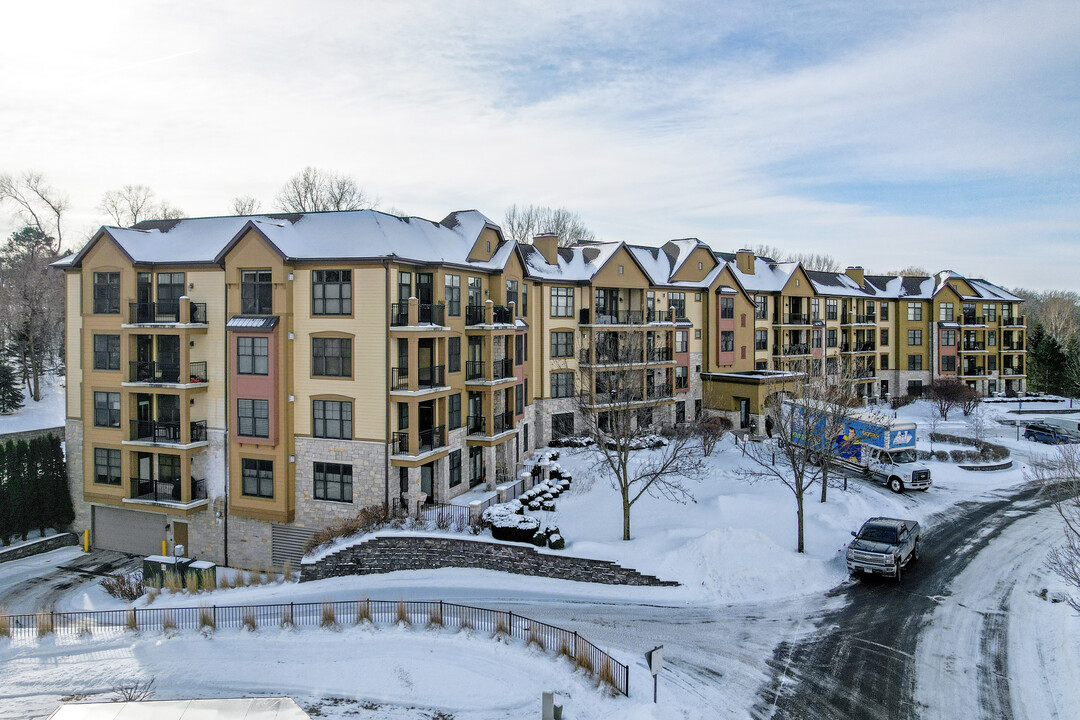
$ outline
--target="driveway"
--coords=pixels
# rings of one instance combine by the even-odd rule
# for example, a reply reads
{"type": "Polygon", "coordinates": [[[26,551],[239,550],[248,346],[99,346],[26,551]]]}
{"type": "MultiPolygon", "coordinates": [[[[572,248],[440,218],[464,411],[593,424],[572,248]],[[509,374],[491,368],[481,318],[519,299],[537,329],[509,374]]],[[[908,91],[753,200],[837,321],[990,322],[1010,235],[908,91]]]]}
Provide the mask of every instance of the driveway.
{"type": "Polygon", "coordinates": [[[80,587],[99,582],[103,576],[117,572],[127,572],[140,568],[140,557],[114,551],[100,550],[84,553],[79,547],[66,547],[49,552],[0,564],[0,606],[6,613],[32,612],[51,609],[66,595],[79,591],[80,587]]]}

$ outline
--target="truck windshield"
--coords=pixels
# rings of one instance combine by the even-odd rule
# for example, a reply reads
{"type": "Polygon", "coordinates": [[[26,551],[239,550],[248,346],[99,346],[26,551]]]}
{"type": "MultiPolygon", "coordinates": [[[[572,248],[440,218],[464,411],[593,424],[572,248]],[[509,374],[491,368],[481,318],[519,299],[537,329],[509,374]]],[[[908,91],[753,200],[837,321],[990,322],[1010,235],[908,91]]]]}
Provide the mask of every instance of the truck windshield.
{"type": "Polygon", "coordinates": [[[916,460],[916,455],[914,451],[910,450],[902,450],[892,452],[893,461],[898,464],[909,463],[914,463],[916,460]]]}
{"type": "Polygon", "coordinates": [[[896,529],[892,527],[874,526],[868,526],[863,528],[859,535],[859,539],[866,540],[872,542],[878,542],[891,544],[895,544],[897,536],[896,529]]]}

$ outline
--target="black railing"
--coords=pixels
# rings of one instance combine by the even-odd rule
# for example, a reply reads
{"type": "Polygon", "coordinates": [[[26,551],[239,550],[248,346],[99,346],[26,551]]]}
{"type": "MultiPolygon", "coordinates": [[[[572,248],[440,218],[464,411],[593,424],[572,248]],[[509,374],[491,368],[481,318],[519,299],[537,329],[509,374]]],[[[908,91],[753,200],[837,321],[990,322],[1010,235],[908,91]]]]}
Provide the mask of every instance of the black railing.
{"type": "Polygon", "coordinates": [[[514,415],[512,411],[503,411],[505,412],[495,414],[493,426],[493,436],[507,431],[513,429],[514,425],[514,415]]]}
{"type": "Polygon", "coordinates": [[[509,307],[500,305],[493,305],[492,310],[492,320],[493,324],[511,324],[513,321],[511,312],[509,307]]]}
{"type": "Polygon", "coordinates": [[[409,326],[408,307],[408,302],[391,303],[391,313],[390,324],[394,327],[409,326]]]}
{"type": "Polygon", "coordinates": [[[392,453],[396,455],[409,455],[409,434],[406,430],[401,432],[394,432],[392,435],[392,453]]]}
{"type": "Polygon", "coordinates": [[[662,310],[654,310],[646,310],[646,322],[651,323],[667,323],[674,322],[674,313],[672,309],[662,310]]]}
{"type": "Polygon", "coordinates": [[[478,435],[482,436],[486,435],[486,418],[482,415],[469,415],[467,418],[467,435],[478,435]]]}
{"type": "Polygon", "coordinates": [[[981,341],[965,341],[962,345],[963,351],[986,351],[986,346],[985,342],[981,341]]]}
{"type": "MultiPolygon", "coordinates": [[[[183,481],[179,479],[171,480],[160,480],[132,478],[131,483],[132,499],[157,502],[176,503],[183,503],[182,492],[183,481]]],[[[190,501],[202,500],[207,498],[205,479],[190,479],[190,501]]]]}
{"type": "Polygon", "coordinates": [[[181,318],[181,306],[179,302],[151,302],[129,302],[129,323],[134,324],[182,323],[203,324],[207,323],[206,303],[189,303],[188,318],[181,318]]]}
{"type": "Polygon", "coordinates": [[[512,358],[504,358],[493,363],[493,374],[492,379],[497,380],[505,378],[510,378],[514,377],[514,366],[512,358]]]}
{"type": "Polygon", "coordinates": [[[561,654],[598,680],[624,695],[629,693],[629,668],[577,633],[510,612],[437,601],[360,600],[262,605],[224,605],[177,607],[138,607],[96,611],[55,611],[40,613],[0,615],[0,622],[13,636],[30,638],[48,633],[76,637],[84,635],[121,635],[128,631],[188,631],[269,628],[338,628],[368,623],[396,628],[403,620],[416,626],[437,625],[453,629],[469,629],[536,645],[553,654],[561,654]]]}
{"type": "Polygon", "coordinates": [[[1010,376],[1023,375],[1024,371],[1022,367],[1003,367],[1001,371],[1001,375],[1010,376]]]}
{"type": "Polygon", "coordinates": [[[985,316],[966,314],[960,316],[962,324],[969,325],[985,325],[985,316]]]}
{"type": "Polygon", "coordinates": [[[171,384],[186,383],[196,384],[207,382],[207,365],[205,361],[189,363],[189,373],[185,376],[181,376],[179,365],[152,361],[130,361],[129,366],[129,382],[154,383],[167,383],[171,384]]]}
{"type": "MultiPolygon", "coordinates": [[[[181,426],[179,422],[171,422],[140,420],[131,420],[130,425],[130,440],[137,441],[170,444],[183,444],[180,432],[181,426]]],[[[206,442],[206,420],[190,422],[190,442],[206,442]]]]}
{"type": "Polygon", "coordinates": [[[670,347],[663,347],[655,348],[648,349],[647,356],[649,362],[673,362],[673,349],[670,347]]]}
{"type": "Polygon", "coordinates": [[[871,341],[863,341],[865,342],[849,343],[843,343],[841,349],[842,352],[849,352],[854,353],[875,351],[876,347],[875,343],[871,341]]]}
{"type": "Polygon", "coordinates": [[[642,324],[644,317],[644,313],[639,310],[625,310],[598,308],[596,312],[595,324],[618,324],[622,325],[633,324],[642,324]]]}
{"type": "Polygon", "coordinates": [[[806,313],[788,313],[784,315],[783,324],[803,325],[807,325],[811,324],[810,314],[806,313]]]}
{"type": "Polygon", "coordinates": [[[469,326],[485,324],[485,306],[481,305],[467,305],[465,314],[466,320],[465,324],[469,326]]]}
{"type": "Polygon", "coordinates": [[[400,391],[409,390],[409,378],[408,367],[398,367],[396,366],[391,368],[391,390],[400,391]]]}
{"type": "Polygon", "coordinates": [[[871,324],[876,323],[876,314],[854,314],[844,313],[841,320],[841,324],[871,324]]]}
{"type": "Polygon", "coordinates": [[[857,368],[848,372],[850,379],[857,380],[875,377],[876,373],[873,368],[857,368]]]}
{"type": "Polygon", "coordinates": [[[445,368],[444,364],[435,366],[421,367],[417,369],[418,385],[421,388],[443,387],[445,384],[444,372],[445,368]]]}
{"type": "MultiPolygon", "coordinates": [[[[653,400],[672,397],[673,393],[671,384],[666,383],[651,386],[647,388],[647,395],[648,399],[653,400]]],[[[688,377],[680,377],[676,379],[676,386],[680,389],[685,389],[688,385],[688,377]]]]}
{"type": "Polygon", "coordinates": [[[1010,316],[1008,317],[1002,316],[1000,320],[1000,325],[1005,326],[1025,326],[1025,316],[1010,316]]]}
{"type": "Polygon", "coordinates": [[[422,453],[434,450],[441,447],[445,446],[445,425],[441,425],[425,430],[419,431],[419,452],[422,453]]]}
{"type": "Polygon", "coordinates": [[[485,380],[485,362],[482,361],[469,360],[465,362],[466,380],[485,380]]]}
{"type": "Polygon", "coordinates": [[[418,304],[418,324],[429,324],[442,326],[444,324],[445,306],[442,304],[418,304]]]}
{"type": "Polygon", "coordinates": [[[980,366],[973,366],[971,367],[964,367],[961,372],[961,375],[966,376],[982,376],[986,374],[984,367],[980,366]]]}
{"type": "Polygon", "coordinates": [[[792,344],[786,344],[779,346],[775,346],[773,350],[773,355],[793,356],[810,354],[810,346],[806,343],[796,343],[792,344]]]}

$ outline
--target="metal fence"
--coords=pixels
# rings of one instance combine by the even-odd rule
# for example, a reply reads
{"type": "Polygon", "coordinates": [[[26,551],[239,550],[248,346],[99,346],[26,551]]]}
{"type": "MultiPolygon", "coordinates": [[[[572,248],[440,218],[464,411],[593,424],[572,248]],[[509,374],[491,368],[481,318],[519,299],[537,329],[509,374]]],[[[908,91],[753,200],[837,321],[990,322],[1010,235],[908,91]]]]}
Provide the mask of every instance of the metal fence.
{"type": "Polygon", "coordinates": [[[336,602],[158,608],[135,608],[116,610],[0,615],[0,635],[29,637],[49,634],[90,635],[122,631],[253,629],[264,627],[340,627],[367,623],[386,625],[401,624],[474,630],[517,639],[546,651],[567,657],[579,667],[625,696],[629,694],[629,668],[575,632],[505,611],[434,601],[405,601],[352,600],[336,602]]]}

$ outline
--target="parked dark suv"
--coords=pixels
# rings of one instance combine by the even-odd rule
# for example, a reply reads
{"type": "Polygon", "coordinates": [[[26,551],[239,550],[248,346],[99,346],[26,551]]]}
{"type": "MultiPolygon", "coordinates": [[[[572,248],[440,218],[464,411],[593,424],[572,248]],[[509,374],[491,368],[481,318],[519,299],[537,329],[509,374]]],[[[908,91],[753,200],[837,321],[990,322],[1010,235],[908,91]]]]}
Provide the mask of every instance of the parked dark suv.
{"type": "Polygon", "coordinates": [[[1026,426],[1024,434],[1024,438],[1030,441],[1035,441],[1048,444],[1062,444],[1072,442],[1072,439],[1060,429],[1040,422],[1033,422],[1026,426]]]}

